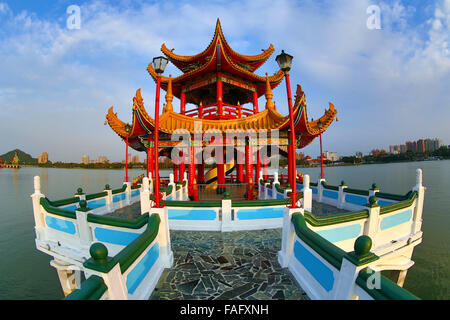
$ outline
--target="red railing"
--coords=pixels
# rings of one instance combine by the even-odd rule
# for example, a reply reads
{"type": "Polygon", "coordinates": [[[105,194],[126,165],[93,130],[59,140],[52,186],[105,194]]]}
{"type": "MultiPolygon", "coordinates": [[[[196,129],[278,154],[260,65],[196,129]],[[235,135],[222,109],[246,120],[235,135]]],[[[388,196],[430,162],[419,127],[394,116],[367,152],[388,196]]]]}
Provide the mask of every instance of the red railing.
{"type": "MultiPolygon", "coordinates": [[[[201,105],[195,108],[185,111],[186,116],[209,119],[220,115],[218,113],[218,108],[216,103],[212,104],[203,106],[201,105]]],[[[223,103],[223,116],[230,118],[238,118],[247,117],[255,114],[254,109],[246,108],[239,105],[234,105],[223,103]]]]}

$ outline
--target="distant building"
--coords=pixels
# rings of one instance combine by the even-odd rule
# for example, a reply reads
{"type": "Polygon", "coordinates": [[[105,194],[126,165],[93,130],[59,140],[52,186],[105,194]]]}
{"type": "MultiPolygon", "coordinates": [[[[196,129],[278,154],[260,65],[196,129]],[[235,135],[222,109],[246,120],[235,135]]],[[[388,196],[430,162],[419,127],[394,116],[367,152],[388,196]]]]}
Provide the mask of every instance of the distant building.
{"type": "Polygon", "coordinates": [[[131,163],[135,164],[139,163],[139,157],[140,156],[136,155],[132,157],[132,159],[131,163]]]}
{"type": "Polygon", "coordinates": [[[337,161],[341,158],[337,155],[337,152],[333,152],[325,151],[324,154],[324,158],[331,161],[337,161]]]}
{"type": "Polygon", "coordinates": [[[88,155],[83,155],[81,161],[81,163],[86,165],[90,163],[90,160],[88,155]]]}
{"type": "Polygon", "coordinates": [[[416,152],[424,153],[426,149],[425,148],[425,140],[421,139],[419,139],[416,143],[416,152]]]}
{"type": "Polygon", "coordinates": [[[356,157],[361,158],[363,157],[363,153],[361,152],[356,152],[355,156],[356,154],[356,157]]]}
{"type": "Polygon", "coordinates": [[[406,145],[400,145],[400,153],[406,153],[407,149],[406,145]]]}
{"type": "Polygon", "coordinates": [[[47,152],[43,152],[43,153],[38,155],[38,163],[43,164],[47,163],[48,161],[48,154],[47,152]]]}
{"type": "Polygon", "coordinates": [[[297,153],[296,158],[297,160],[301,160],[305,159],[305,154],[301,152],[299,153],[297,153]]]}
{"type": "Polygon", "coordinates": [[[96,161],[96,163],[101,163],[99,164],[105,163],[109,163],[109,159],[105,156],[99,156],[96,161]]]}
{"type": "Polygon", "coordinates": [[[417,152],[417,143],[414,141],[407,141],[406,143],[406,147],[407,151],[417,152]]]}

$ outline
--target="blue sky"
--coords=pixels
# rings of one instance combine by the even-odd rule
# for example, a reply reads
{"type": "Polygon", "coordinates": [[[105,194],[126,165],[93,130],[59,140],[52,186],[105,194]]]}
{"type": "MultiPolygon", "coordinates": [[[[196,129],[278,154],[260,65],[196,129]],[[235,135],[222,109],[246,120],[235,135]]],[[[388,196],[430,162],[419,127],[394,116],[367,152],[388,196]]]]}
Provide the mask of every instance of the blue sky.
{"type": "MultiPolygon", "coordinates": [[[[145,69],[153,57],[160,54],[160,46],[164,42],[179,54],[194,54],[204,50],[212,38],[217,17],[229,42],[235,50],[244,54],[257,54],[272,43],[276,50],[272,58],[256,72],[261,75],[277,70],[275,56],[283,49],[294,56],[291,85],[301,84],[306,94],[309,117],[315,119],[322,115],[329,102],[333,102],[338,111],[339,122],[333,124],[324,135],[324,149],[346,155],[359,151],[366,153],[375,148],[387,148],[391,144],[399,144],[411,139],[440,137],[445,144],[450,144],[450,132],[448,124],[450,117],[450,0],[372,1],[365,0],[303,1],[286,0],[208,1],[46,1],[0,0],[0,138],[0,154],[17,147],[35,156],[46,150],[51,161],[80,161],[83,153],[95,158],[103,154],[115,162],[124,159],[124,146],[110,128],[103,125],[107,109],[112,105],[122,121],[130,121],[132,100],[137,88],[141,88],[147,110],[152,114],[155,85],[145,69]],[[381,17],[381,30],[368,30],[366,23],[368,16],[366,10],[370,5],[379,5],[381,17]],[[66,8],[77,4],[81,9],[81,29],[68,30],[66,8]]],[[[273,92],[279,112],[287,115],[287,102],[284,83],[273,92]]],[[[315,141],[303,151],[313,156],[319,155],[319,142],[315,141]]],[[[170,65],[165,73],[177,76],[180,72],[170,65]]],[[[180,102],[174,101],[176,111],[180,102]]],[[[260,98],[260,105],[264,105],[264,98],[260,98]]]]}

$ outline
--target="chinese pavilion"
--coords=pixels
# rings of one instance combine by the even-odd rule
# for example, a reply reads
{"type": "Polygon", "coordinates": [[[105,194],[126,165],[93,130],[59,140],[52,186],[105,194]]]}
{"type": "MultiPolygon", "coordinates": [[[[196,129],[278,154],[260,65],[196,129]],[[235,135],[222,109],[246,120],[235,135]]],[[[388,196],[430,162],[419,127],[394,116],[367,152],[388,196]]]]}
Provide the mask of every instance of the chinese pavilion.
{"type": "MultiPolygon", "coordinates": [[[[264,64],[274,51],[272,44],[259,55],[243,55],[233,50],[226,40],[218,18],[212,41],[204,51],[196,55],[186,56],[176,54],[163,43],[161,50],[167,60],[173,63],[182,73],[178,77],[166,76],[150,62],[147,70],[157,84],[155,108],[155,119],[151,119],[144,106],[139,88],[133,100],[131,125],[121,121],[111,107],[106,115],[107,123],[129,146],[138,151],[147,152],[147,175],[153,171],[152,177],[158,178],[158,162],[155,154],[171,157],[171,150],[179,141],[171,141],[171,134],[177,129],[184,129],[194,136],[194,122],[201,121],[203,133],[211,129],[223,134],[223,145],[235,144],[235,141],[226,141],[225,136],[226,130],[257,131],[267,130],[269,136],[272,130],[279,130],[279,139],[277,143],[281,154],[289,157],[289,170],[290,184],[295,186],[292,179],[295,175],[295,148],[302,148],[306,146],[327,129],[334,119],[337,112],[331,103],[323,116],[314,121],[308,121],[305,96],[301,86],[297,84],[295,101],[292,107],[288,74],[289,68],[279,70],[272,75],[261,76],[255,73],[260,66],[264,64]],[[290,115],[284,116],[278,113],[273,98],[272,90],[282,82],[286,78],[290,108],[290,115]],[[159,87],[166,91],[164,109],[159,116],[159,87]],[[264,95],[266,100],[264,108],[258,107],[258,98],[264,95]],[[173,101],[174,97],[179,98],[179,112],[174,111],[173,101]],[[294,139],[290,129],[294,127],[295,145],[288,142],[294,139]],[[287,151],[288,145],[292,145],[292,150],[287,151]],[[196,106],[189,110],[188,104],[196,106]]],[[[194,156],[188,156],[189,163],[174,164],[175,181],[182,181],[186,169],[184,165],[189,165],[189,185],[197,183],[216,183],[219,194],[225,190],[225,176],[236,168],[237,181],[246,183],[250,186],[258,180],[253,175],[252,161],[248,154],[253,152],[272,143],[269,138],[263,141],[259,140],[255,145],[245,148],[245,159],[241,148],[236,148],[232,163],[218,163],[216,168],[204,175],[204,163],[194,165],[194,156]],[[246,170],[244,181],[244,161],[246,170]]],[[[255,173],[257,178],[263,164],[265,178],[267,178],[267,156],[259,157],[261,153],[257,152],[255,173]]]]}

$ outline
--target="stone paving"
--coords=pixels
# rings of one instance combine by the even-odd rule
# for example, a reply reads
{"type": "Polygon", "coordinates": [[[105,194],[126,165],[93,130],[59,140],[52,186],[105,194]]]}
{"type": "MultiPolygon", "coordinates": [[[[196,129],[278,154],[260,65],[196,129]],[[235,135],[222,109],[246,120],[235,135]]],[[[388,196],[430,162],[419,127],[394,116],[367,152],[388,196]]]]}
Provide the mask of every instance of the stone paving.
{"type": "MultiPolygon", "coordinates": [[[[207,299],[228,300],[304,300],[309,299],[287,268],[281,268],[277,260],[277,253],[281,248],[281,229],[265,229],[267,230],[228,232],[170,231],[172,248],[174,255],[174,266],[164,271],[157,285],[150,298],[152,300],[203,300],[207,299]]],[[[140,215],[140,203],[138,202],[130,206],[119,209],[106,215],[129,219],[137,219],[140,215]]],[[[312,210],[316,216],[327,216],[347,211],[329,205],[313,201],[312,210]]]]}
{"type": "Polygon", "coordinates": [[[277,260],[277,253],[281,247],[281,228],[268,230],[227,232],[170,231],[174,258],[174,267],[165,270],[150,298],[152,300],[203,300],[207,299],[228,300],[303,300],[308,298],[289,271],[280,267],[277,260]]]}

